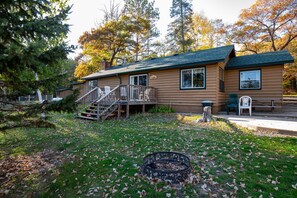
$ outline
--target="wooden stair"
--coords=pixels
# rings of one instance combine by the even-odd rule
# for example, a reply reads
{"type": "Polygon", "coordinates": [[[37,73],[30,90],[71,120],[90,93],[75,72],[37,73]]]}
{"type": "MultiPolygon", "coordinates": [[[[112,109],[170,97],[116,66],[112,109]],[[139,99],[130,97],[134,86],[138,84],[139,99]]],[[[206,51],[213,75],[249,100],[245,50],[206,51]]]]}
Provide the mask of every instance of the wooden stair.
{"type": "Polygon", "coordinates": [[[107,118],[115,115],[115,111],[117,111],[119,106],[117,102],[120,100],[117,98],[116,91],[118,91],[118,87],[116,87],[108,94],[100,97],[93,101],[88,105],[81,111],[78,113],[76,117],[82,119],[98,121],[99,120],[106,120],[107,118]]]}

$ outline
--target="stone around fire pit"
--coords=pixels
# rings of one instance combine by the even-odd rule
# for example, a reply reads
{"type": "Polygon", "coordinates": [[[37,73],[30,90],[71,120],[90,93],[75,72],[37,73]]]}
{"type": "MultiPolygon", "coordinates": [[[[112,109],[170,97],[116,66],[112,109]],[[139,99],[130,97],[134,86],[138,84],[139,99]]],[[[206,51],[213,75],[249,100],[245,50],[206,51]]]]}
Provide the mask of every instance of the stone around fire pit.
{"type": "Polygon", "coordinates": [[[187,179],[191,171],[190,159],[186,156],[182,154],[174,152],[158,152],[147,155],[143,160],[143,164],[141,168],[142,174],[150,178],[158,178],[164,181],[168,181],[172,183],[177,183],[182,182],[187,179]]]}

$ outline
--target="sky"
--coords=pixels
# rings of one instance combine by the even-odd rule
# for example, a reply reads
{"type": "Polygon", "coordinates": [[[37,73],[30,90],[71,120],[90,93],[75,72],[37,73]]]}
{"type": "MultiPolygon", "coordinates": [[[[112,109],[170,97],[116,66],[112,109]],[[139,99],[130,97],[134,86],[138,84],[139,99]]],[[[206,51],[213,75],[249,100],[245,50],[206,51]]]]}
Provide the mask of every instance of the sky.
{"type": "MultiPolygon", "coordinates": [[[[74,45],[78,45],[78,39],[85,31],[89,31],[97,26],[102,19],[103,15],[102,11],[106,6],[108,9],[110,2],[113,0],[70,0],[70,4],[74,6],[72,8],[72,12],[69,16],[69,21],[67,22],[71,25],[70,30],[68,37],[69,44],[74,45]]],[[[202,13],[210,19],[222,19],[224,23],[232,23],[237,20],[241,10],[250,7],[257,0],[192,0],[194,12],[202,13]]],[[[168,25],[171,21],[169,10],[172,2],[172,0],[155,0],[155,7],[159,8],[160,15],[160,19],[157,24],[157,26],[161,33],[161,38],[165,37],[168,25]]],[[[118,3],[123,4],[123,0],[114,0],[118,3]]],[[[77,54],[71,54],[70,57],[73,58],[77,54]]]]}

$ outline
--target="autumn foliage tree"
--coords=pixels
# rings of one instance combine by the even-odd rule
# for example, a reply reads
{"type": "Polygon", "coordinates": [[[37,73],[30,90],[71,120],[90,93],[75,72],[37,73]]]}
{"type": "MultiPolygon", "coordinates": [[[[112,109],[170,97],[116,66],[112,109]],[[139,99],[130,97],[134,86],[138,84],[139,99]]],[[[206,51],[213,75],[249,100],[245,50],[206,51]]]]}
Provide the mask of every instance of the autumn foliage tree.
{"type": "Polygon", "coordinates": [[[258,0],[249,8],[243,10],[239,17],[239,20],[231,27],[233,30],[233,34],[231,37],[232,42],[239,44],[242,46],[241,50],[256,53],[263,51],[276,51],[286,49],[293,40],[297,38],[297,1],[293,0],[284,0],[280,1],[270,0],[258,0]]]}
{"type": "Polygon", "coordinates": [[[297,91],[297,66],[296,62],[297,58],[297,39],[295,39],[289,44],[288,49],[293,56],[295,61],[295,63],[285,65],[285,67],[283,77],[284,75],[284,82],[283,80],[284,86],[284,92],[290,94],[291,92],[296,93],[297,91]]]}
{"type": "Polygon", "coordinates": [[[82,77],[100,70],[101,69],[101,62],[105,59],[112,65],[116,65],[118,60],[122,62],[129,61],[134,61],[139,59],[140,54],[146,51],[149,51],[149,43],[152,38],[159,34],[155,28],[155,23],[159,16],[158,10],[154,8],[154,1],[142,0],[125,0],[125,4],[123,10],[119,10],[118,5],[111,5],[109,10],[104,10],[104,19],[98,27],[84,33],[79,39],[79,44],[83,50],[82,54],[77,57],[78,65],[75,71],[75,77],[82,77]]]}
{"type": "Polygon", "coordinates": [[[89,32],[84,32],[82,36],[79,39],[79,43],[83,49],[83,53],[78,59],[79,64],[75,71],[75,77],[82,77],[95,72],[101,69],[101,63],[105,58],[111,65],[115,64],[116,58],[120,53],[124,54],[128,46],[132,45],[132,41],[130,37],[134,26],[131,24],[126,24],[129,19],[127,16],[121,16],[118,21],[112,20],[101,25],[97,28],[93,29],[89,32]]]}
{"type": "Polygon", "coordinates": [[[207,17],[200,13],[194,13],[192,17],[192,27],[189,33],[189,37],[190,37],[192,41],[191,48],[193,50],[207,49],[209,48],[218,47],[226,44],[227,41],[224,35],[225,35],[225,24],[220,19],[212,20],[208,19],[207,17]]]}

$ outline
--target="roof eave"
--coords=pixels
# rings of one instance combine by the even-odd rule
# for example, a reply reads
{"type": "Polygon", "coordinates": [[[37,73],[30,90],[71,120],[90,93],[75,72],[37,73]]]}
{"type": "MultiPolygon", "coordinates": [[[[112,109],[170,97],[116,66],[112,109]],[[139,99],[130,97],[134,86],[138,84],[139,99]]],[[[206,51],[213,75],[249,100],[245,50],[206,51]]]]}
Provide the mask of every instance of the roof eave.
{"type": "Polygon", "coordinates": [[[228,67],[227,65],[226,70],[238,69],[247,68],[255,67],[268,66],[270,66],[283,65],[287,63],[292,63],[294,62],[294,58],[293,60],[283,61],[274,62],[270,63],[252,64],[248,65],[234,66],[228,67]]]}
{"type": "Polygon", "coordinates": [[[220,62],[225,61],[225,58],[221,59],[213,60],[210,61],[196,62],[188,64],[183,64],[171,66],[162,67],[158,68],[147,68],[136,70],[124,72],[121,72],[113,74],[102,75],[90,77],[85,77],[81,79],[88,80],[94,80],[94,79],[110,77],[119,75],[120,74],[127,74],[132,73],[143,72],[155,70],[164,70],[180,68],[189,66],[189,67],[197,65],[214,64],[220,62]]]}

